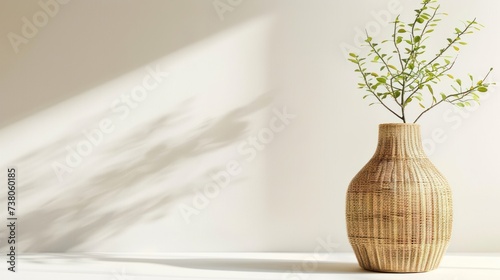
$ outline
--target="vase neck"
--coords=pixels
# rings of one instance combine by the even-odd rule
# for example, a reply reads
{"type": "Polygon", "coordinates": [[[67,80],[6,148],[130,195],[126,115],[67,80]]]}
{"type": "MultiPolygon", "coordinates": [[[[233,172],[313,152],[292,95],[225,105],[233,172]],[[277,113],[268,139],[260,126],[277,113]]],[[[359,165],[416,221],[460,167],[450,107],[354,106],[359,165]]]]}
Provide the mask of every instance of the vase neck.
{"type": "Polygon", "coordinates": [[[423,149],[422,144],[420,130],[420,126],[416,124],[379,124],[379,136],[377,149],[374,156],[376,157],[391,158],[423,158],[427,157],[423,149]]]}

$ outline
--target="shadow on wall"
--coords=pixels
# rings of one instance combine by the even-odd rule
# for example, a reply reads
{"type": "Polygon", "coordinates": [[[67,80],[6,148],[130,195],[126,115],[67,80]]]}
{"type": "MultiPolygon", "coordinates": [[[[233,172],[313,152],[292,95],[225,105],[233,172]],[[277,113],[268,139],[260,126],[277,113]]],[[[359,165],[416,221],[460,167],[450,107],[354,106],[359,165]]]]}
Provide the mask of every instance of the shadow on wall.
{"type": "MultiPolygon", "coordinates": [[[[82,135],[71,135],[22,158],[14,162],[23,167],[23,187],[20,195],[23,199],[23,205],[35,206],[29,211],[21,211],[22,229],[18,234],[22,244],[21,251],[26,252],[61,252],[76,251],[87,242],[95,244],[121,233],[133,226],[159,220],[172,213],[176,201],[192,192],[193,182],[208,179],[207,172],[217,167],[204,165],[205,170],[180,178],[179,173],[183,169],[182,165],[196,166],[197,161],[208,154],[232,145],[248,132],[249,118],[254,113],[267,107],[272,99],[265,93],[251,102],[212,119],[205,120],[201,123],[187,126],[192,112],[189,107],[193,100],[189,100],[172,112],[150,121],[121,139],[101,144],[95,155],[89,155],[95,158],[89,173],[82,179],[69,180],[63,184],[58,184],[51,163],[65,153],[64,147],[82,135]],[[182,134],[174,132],[180,128],[184,128],[182,134]]],[[[7,228],[1,228],[0,236],[5,236],[7,228]]],[[[78,173],[85,174],[84,166],[78,173]]]]}
{"type": "MultiPolygon", "coordinates": [[[[6,126],[34,113],[103,84],[117,77],[158,60],[160,58],[231,27],[242,23],[261,13],[262,1],[245,1],[223,14],[224,20],[220,19],[212,1],[161,0],[133,1],[107,0],[109,1],[90,0],[88,1],[72,1],[59,7],[58,11],[43,28],[37,28],[38,32],[25,44],[21,44],[17,55],[7,39],[1,43],[2,51],[0,55],[0,88],[2,88],[0,107],[0,128],[6,126]]],[[[0,34],[7,34],[11,32],[22,35],[23,17],[31,19],[34,14],[43,10],[39,5],[39,1],[24,2],[16,1],[0,1],[0,34]]]]}

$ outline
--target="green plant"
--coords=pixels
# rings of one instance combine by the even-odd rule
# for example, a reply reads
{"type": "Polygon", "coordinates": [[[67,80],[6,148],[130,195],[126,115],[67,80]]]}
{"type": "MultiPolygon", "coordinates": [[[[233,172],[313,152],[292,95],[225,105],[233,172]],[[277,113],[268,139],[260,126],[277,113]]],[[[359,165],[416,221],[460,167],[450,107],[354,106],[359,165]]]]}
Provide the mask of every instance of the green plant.
{"type": "Polygon", "coordinates": [[[358,84],[359,88],[364,89],[370,93],[362,98],[375,97],[375,101],[369,105],[381,104],[404,123],[407,122],[408,105],[418,103],[421,108],[413,123],[417,122],[428,111],[445,102],[453,104],[460,107],[471,106],[471,102],[479,102],[479,94],[487,91],[489,86],[495,84],[486,81],[493,68],[491,68],[482,79],[476,81],[472,75],[468,74],[469,80],[465,86],[465,82],[449,73],[455,64],[458,55],[451,56],[447,53],[454,51],[459,52],[461,46],[468,44],[461,38],[480,29],[481,25],[475,20],[465,22],[463,28],[456,28],[453,36],[447,39],[446,46],[429,58],[426,43],[431,34],[446,13],[439,12],[440,5],[436,5],[437,0],[423,0],[420,8],[415,10],[416,15],[413,21],[409,23],[401,22],[398,15],[393,23],[392,38],[377,43],[366,33],[365,46],[369,51],[365,57],[351,52],[348,60],[354,63],[357,67],[355,71],[361,74],[362,81],[358,84]],[[451,79],[451,93],[446,93],[438,89],[443,79],[451,79]]]}

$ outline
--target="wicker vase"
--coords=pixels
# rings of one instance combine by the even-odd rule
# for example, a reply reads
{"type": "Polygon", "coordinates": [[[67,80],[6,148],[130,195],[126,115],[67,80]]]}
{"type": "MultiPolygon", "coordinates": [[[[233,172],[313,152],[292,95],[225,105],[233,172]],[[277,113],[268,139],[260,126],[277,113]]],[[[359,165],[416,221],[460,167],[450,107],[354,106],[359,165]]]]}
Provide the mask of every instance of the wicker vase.
{"type": "Polygon", "coordinates": [[[372,158],[353,179],[348,187],[346,206],[346,217],[348,236],[360,266],[367,270],[386,272],[424,272],[437,268],[446,249],[450,238],[452,226],[452,195],[447,181],[429,160],[423,150],[420,133],[420,126],[415,124],[380,124],[378,146],[372,158]]]}

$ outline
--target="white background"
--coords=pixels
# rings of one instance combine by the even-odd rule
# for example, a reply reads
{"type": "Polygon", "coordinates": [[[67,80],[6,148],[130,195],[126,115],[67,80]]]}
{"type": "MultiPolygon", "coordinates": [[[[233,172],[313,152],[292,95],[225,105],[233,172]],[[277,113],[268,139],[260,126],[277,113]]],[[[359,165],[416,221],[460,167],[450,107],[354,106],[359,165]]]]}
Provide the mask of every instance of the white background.
{"type": "MultiPolygon", "coordinates": [[[[398,121],[380,107],[370,106],[356,86],[357,78],[343,51],[346,46],[355,47],[360,33],[366,28],[373,32],[375,40],[389,34],[391,27],[384,25],[386,15],[395,16],[399,10],[408,19],[421,1],[334,1],[324,0],[304,1],[220,0],[232,8],[219,15],[212,1],[186,0],[107,1],[89,0],[51,6],[53,15],[14,50],[8,36],[12,32],[22,36],[23,26],[42,10],[38,1],[1,1],[0,6],[0,152],[1,180],[5,183],[7,166],[17,166],[19,179],[19,250],[23,252],[121,252],[140,253],[202,251],[313,251],[321,239],[338,244],[337,251],[349,251],[344,218],[345,192],[350,180],[375,151],[378,123],[398,121]],[[73,148],[86,139],[83,133],[97,128],[103,119],[111,119],[115,131],[104,135],[102,140],[60,183],[53,168],[55,161],[63,164],[73,148]],[[210,176],[224,170],[231,159],[241,164],[241,173],[231,177],[231,182],[187,221],[179,209],[192,206],[198,192],[213,181],[210,176]],[[123,119],[109,107],[141,84],[151,68],[170,73],[123,119]],[[295,118],[252,158],[237,149],[270,126],[269,122],[285,107],[295,118]]],[[[479,107],[465,112],[444,106],[421,119],[424,142],[431,159],[450,181],[454,192],[454,228],[449,251],[482,252],[500,252],[500,226],[497,215],[500,211],[500,148],[500,97],[494,88],[479,107]]],[[[449,13],[436,35],[448,37],[460,21],[476,17],[486,28],[468,39],[455,68],[455,73],[482,75],[490,66],[500,69],[498,33],[500,2],[491,0],[462,2],[442,0],[442,10],[449,13]]],[[[447,37],[441,37],[428,47],[438,49],[447,37]]],[[[5,249],[5,227],[1,227],[0,244],[5,249]]],[[[5,221],[6,213],[2,210],[0,218],[5,221]]],[[[1,205],[7,205],[3,192],[1,205]]]]}

